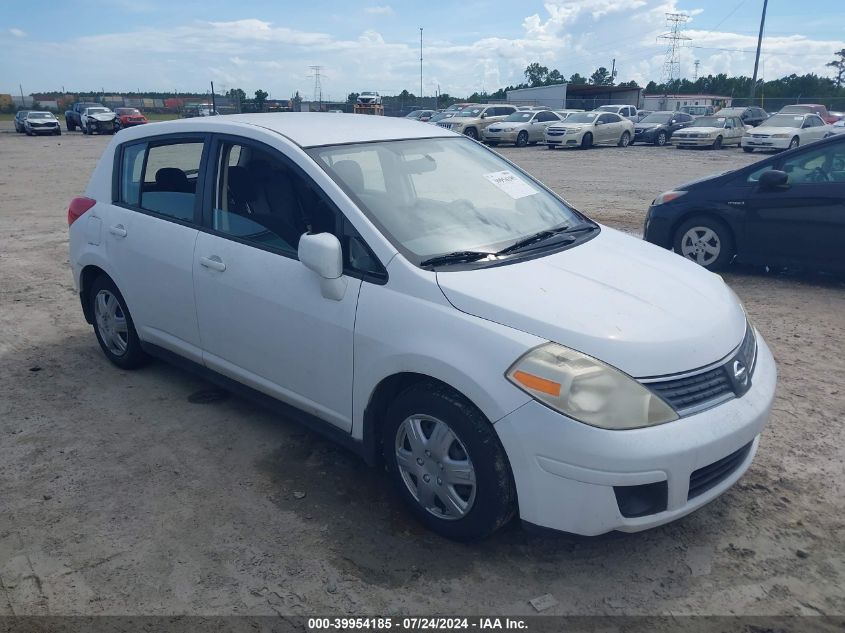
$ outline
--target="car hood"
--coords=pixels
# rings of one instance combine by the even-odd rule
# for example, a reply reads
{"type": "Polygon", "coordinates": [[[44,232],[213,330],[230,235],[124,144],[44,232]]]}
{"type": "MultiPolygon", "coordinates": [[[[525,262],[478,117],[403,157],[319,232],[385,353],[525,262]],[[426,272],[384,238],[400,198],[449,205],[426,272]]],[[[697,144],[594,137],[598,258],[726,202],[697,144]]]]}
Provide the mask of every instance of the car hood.
{"type": "Polygon", "coordinates": [[[724,130],[726,128],[708,127],[704,127],[692,126],[683,129],[679,132],[689,133],[687,132],[698,133],[712,133],[712,132],[724,130]]]}
{"type": "Polygon", "coordinates": [[[639,378],[684,372],[706,366],[728,355],[743,339],[746,320],[741,306],[722,279],[678,255],[603,226],[600,234],[585,243],[560,252],[514,264],[481,269],[437,273],[437,280],[445,296],[459,310],[581,351],[639,378]]]}
{"type": "Polygon", "coordinates": [[[638,129],[649,130],[653,130],[661,127],[665,127],[665,124],[655,123],[635,123],[635,127],[638,129]]]}
{"type": "Polygon", "coordinates": [[[802,129],[794,127],[768,127],[762,128],[758,127],[749,129],[749,132],[755,135],[763,135],[770,136],[776,134],[787,134],[800,133],[802,129]]]}
{"type": "Polygon", "coordinates": [[[576,123],[574,122],[570,123],[566,121],[557,124],[553,124],[548,128],[561,129],[565,130],[577,128],[590,127],[594,126],[594,123],[576,123]]]}
{"type": "Polygon", "coordinates": [[[99,121],[108,121],[112,120],[117,116],[112,111],[108,113],[100,113],[89,115],[88,116],[89,119],[93,119],[99,121]]]}

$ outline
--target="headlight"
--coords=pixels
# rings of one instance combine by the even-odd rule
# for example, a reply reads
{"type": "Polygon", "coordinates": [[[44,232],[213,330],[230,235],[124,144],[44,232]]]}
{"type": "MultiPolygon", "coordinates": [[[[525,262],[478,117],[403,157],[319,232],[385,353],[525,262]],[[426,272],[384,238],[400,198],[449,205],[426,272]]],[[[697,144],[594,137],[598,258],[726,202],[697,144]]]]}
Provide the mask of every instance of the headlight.
{"type": "Polygon", "coordinates": [[[573,128],[569,128],[568,131],[568,132],[572,132],[576,133],[582,131],[583,127],[577,127],[573,128]]]}
{"type": "Polygon", "coordinates": [[[663,193],[656,197],[652,203],[652,206],[658,206],[666,204],[683,196],[688,192],[684,191],[668,191],[663,193]]]}
{"type": "Polygon", "coordinates": [[[604,429],[623,430],[658,425],[678,419],[677,413],[664,401],[630,376],[594,358],[555,343],[547,343],[524,354],[505,374],[511,382],[535,399],[557,411],[586,424],[604,429]]]}
{"type": "Polygon", "coordinates": [[[789,134],[778,133],[780,134],[775,134],[771,135],[771,139],[772,138],[784,139],[789,138],[789,134]]]}

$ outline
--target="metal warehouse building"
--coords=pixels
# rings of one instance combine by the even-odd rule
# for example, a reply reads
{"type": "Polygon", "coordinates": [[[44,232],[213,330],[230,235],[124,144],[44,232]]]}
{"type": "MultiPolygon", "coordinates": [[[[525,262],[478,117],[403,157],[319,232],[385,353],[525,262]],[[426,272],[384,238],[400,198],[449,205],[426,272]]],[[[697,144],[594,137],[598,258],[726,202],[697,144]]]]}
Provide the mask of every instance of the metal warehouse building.
{"type": "Polygon", "coordinates": [[[507,102],[519,105],[531,105],[546,106],[552,108],[569,108],[591,110],[599,106],[611,104],[642,106],[643,88],[597,85],[561,84],[507,91],[507,102]]]}
{"type": "Polygon", "coordinates": [[[717,109],[730,106],[732,98],[729,96],[725,96],[705,94],[646,94],[644,98],[644,109],[651,110],[669,110],[674,111],[679,109],[683,106],[693,106],[697,105],[712,106],[717,109]]]}

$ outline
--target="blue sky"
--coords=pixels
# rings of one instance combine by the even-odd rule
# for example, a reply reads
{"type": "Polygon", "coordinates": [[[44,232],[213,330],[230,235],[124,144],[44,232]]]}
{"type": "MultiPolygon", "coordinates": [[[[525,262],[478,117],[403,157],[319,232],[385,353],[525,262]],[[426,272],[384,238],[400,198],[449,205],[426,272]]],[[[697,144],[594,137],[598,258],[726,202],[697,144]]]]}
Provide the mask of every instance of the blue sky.
{"type": "MultiPolygon", "coordinates": [[[[693,77],[695,58],[701,61],[699,73],[752,74],[754,49],[762,0],[569,0],[492,2],[479,0],[411,2],[383,0],[305,2],[242,0],[169,1],[161,0],[52,0],[35,10],[4,11],[0,19],[0,92],[14,92],[22,82],[25,93],[60,89],[75,90],[205,90],[210,79],[222,88],[266,89],[275,98],[287,98],[297,89],[307,96],[312,92],[311,65],[323,65],[323,97],[343,98],[349,92],[372,88],[388,94],[406,89],[419,93],[419,27],[424,27],[424,94],[438,89],[458,96],[519,82],[526,64],[536,60],[569,76],[575,72],[587,75],[616,56],[619,81],[659,79],[666,45],[656,38],[665,30],[665,12],[676,11],[691,15],[685,31],[691,39],[681,54],[683,76],[693,77]]],[[[809,72],[831,74],[824,66],[845,43],[845,4],[825,1],[823,11],[800,8],[813,5],[792,0],[770,0],[761,70],[763,78],[809,72]]]]}

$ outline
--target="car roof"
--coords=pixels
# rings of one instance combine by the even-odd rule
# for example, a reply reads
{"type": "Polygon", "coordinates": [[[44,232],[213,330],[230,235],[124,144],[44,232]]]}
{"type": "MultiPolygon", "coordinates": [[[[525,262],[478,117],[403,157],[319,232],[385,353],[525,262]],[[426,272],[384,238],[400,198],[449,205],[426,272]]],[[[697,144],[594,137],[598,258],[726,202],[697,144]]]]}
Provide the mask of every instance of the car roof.
{"type": "Polygon", "coordinates": [[[305,147],[378,141],[439,137],[452,137],[456,134],[440,127],[425,124],[402,117],[390,117],[360,114],[290,112],[286,113],[268,113],[240,114],[176,120],[154,123],[142,127],[147,134],[138,133],[140,138],[148,135],[196,131],[215,132],[217,128],[231,130],[230,124],[259,127],[281,134],[301,147],[305,147]]]}

